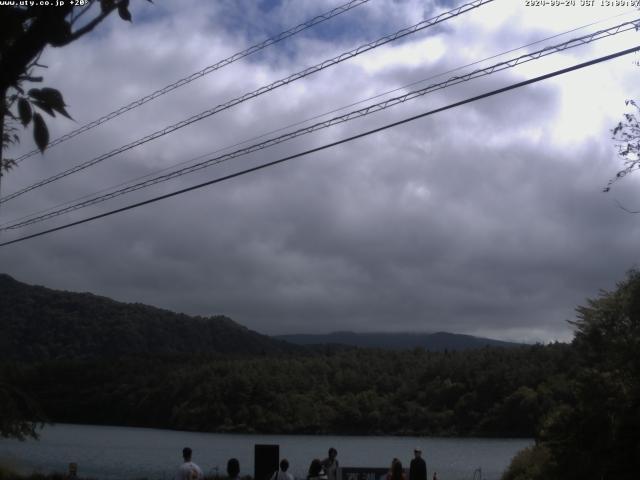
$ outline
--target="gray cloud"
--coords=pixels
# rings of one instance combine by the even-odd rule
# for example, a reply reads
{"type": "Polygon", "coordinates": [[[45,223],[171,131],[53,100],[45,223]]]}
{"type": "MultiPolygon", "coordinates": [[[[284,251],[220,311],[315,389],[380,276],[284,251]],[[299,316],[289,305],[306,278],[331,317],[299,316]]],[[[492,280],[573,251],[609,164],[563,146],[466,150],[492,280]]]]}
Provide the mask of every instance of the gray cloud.
{"type": "MultiPolygon", "coordinates": [[[[637,261],[638,217],[624,214],[601,189],[618,165],[606,128],[616,120],[604,118],[601,131],[571,145],[553,140],[564,100],[558,82],[549,82],[462,107],[282,165],[86,225],[0,249],[2,270],[26,282],[105,295],[124,301],[142,302],[192,314],[226,314],[248,327],[266,333],[324,332],[339,329],[367,331],[450,331],[529,341],[570,338],[569,320],[576,305],[619,280],[637,261]]],[[[213,117],[2,206],[2,221],[121,182],[468,62],[470,42],[482,34],[487,43],[476,59],[517,44],[526,44],[545,28],[514,19],[519,28],[502,26],[494,32],[463,19],[435,32],[448,49],[431,65],[408,62],[367,70],[379,57],[367,54],[361,62],[350,62],[213,117]]],[[[266,12],[253,2],[193,3],[193,9],[162,6],[132,26],[113,20],[98,36],[68,48],[48,52],[47,82],[62,89],[79,124],[241,49],[256,39],[255,27],[279,30],[338,3],[285,2],[266,12]]],[[[421,2],[375,2],[343,20],[355,24],[349,35],[315,33],[291,40],[283,51],[275,48],[257,58],[229,67],[26,162],[9,177],[5,193],[47,176],[348,48],[412,22],[422,13],[421,2]]],[[[322,144],[522,79],[521,71],[502,74],[433,94],[401,107],[260,152],[27,230],[32,231],[96,213],[322,144]]],[[[637,201],[638,180],[630,178],[614,193],[627,202],[637,201]]],[[[49,123],[57,135],[72,127],[67,121],[49,123]]],[[[637,72],[629,68],[619,80],[626,87],[637,72]]]]}

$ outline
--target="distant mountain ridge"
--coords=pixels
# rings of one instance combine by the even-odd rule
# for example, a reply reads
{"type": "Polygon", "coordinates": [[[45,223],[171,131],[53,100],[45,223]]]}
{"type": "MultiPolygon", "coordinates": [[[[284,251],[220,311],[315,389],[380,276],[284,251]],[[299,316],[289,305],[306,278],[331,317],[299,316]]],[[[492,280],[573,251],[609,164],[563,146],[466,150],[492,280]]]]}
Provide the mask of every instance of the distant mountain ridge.
{"type": "Polygon", "coordinates": [[[254,332],[224,316],[194,317],[137,303],[133,304],[123,303],[89,293],[77,293],[24,284],[5,274],[0,274],[0,360],[31,361],[45,361],[53,359],[89,359],[110,358],[131,355],[229,354],[266,354],[297,351],[300,347],[254,332]]]}
{"type": "Polygon", "coordinates": [[[5,274],[0,274],[0,361],[45,361],[54,359],[77,360],[113,358],[134,355],[242,354],[247,355],[300,352],[312,345],[336,345],[348,347],[375,348],[398,350],[420,347],[430,351],[463,350],[488,346],[515,347],[521,344],[465,335],[442,332],[428,334],[414,333],[370,333],[336,332],[328,334],[302,334],[267,336],[248,329],[225,316],[202,317],[185,315],[138,303],[125,303],[89,293],[77,293],[24,284],[5,274]]]}
{"type": "Polygon", "coordinates": [[[523,344],[473,336],[469,335],[443,332],[429,333],[358,333],[346,332],[334,332],[327,334],[298,334],[280,335],[273,337],[275,338],[299,345],[342,345],[366,348],[376,348],[392,350],[398,350],[420,348],[431,351],[452,351],[482,348],[486,346],[510,348],[522,346],[523,344]]]}

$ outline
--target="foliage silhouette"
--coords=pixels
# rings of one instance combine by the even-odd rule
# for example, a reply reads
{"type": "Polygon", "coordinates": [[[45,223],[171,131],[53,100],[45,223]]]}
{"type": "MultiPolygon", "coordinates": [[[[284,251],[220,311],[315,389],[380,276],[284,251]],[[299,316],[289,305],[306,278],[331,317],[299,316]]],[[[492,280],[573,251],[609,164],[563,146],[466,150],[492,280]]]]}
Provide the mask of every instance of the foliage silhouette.
{"type": "Polygon", "coordinates": [[[512,464],[512,469],[523,469],[523,464],[535,457],[535,463],[546,462],[538,468],[526,468],[528,476],[518,477],[533,480],[561,479],[568,480],[588,478],[626,480],[636,479],[640,470],[640,342],[640,271],[632,270],[613,292],[602,291],[599,298],[588,300],[587,305],[577,307],[577,319],[572,323],[576,330],[571,348],[575,355],[574,371],[568,376],[562,401],[546,406],[536,438],[537,445],[545,451],[544,455],[524,455],[518,458],[519,466],[512,464]]]}
{"type": "Polygon", "coordinates": [[[11,159],[4,159],[2,152],[10,145],[19,141],[20,137],[16,126],[18,122],[25,128],[32,122],[34,139],[40,151],[44,152],[49,141],[49,132],[43,117],[35,111],[35,107],[53,117],[58,113],[70,119],[62,94],[56,89],[48,87],[40,88],[32,88],[25,92],[25,83],[36,83],[44,81],[42,77],[34,75],[34,71],[45,66],[38,63],[42,53],[47,46],[63,47],[81,38],[90,32],[115,10],[123,20],[131,21],[132,17],[129,11],[129,0],[88,0],[84,2],[62,2],[57,6],[25,5],[3,6],[0,18],[0,135],[2,141],[0,151],[0,175],[15,166],[15,161],[11,159]],[[94,8],[98,3],[100,8],[94,8]]]}

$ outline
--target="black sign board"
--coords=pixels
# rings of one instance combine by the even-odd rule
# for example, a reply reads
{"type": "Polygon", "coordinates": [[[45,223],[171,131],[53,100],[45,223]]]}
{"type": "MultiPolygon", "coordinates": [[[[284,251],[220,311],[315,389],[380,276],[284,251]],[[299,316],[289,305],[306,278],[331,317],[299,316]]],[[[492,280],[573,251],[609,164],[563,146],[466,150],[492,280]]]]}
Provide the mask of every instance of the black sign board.
{"type": "Polygon", "coordinates": [[[279,445],[273,445],[255,444],[254,455],[254,480],[269,480],[273,473],[277,471],[279,467],[279,445]]]}

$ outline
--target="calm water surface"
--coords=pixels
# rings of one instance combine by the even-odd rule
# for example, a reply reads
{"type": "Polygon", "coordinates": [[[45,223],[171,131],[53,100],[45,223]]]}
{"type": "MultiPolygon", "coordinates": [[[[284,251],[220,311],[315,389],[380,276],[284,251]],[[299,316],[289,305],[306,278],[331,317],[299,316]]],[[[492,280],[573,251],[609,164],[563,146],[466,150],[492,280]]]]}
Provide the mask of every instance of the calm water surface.
{"type": "Polygon", "coordinates": [[[258,443],[280,444],[280,458],[288,458],[291,464],[290,471],[297,477],[303,478],[312,458],[324,458],[329,447],[336,447],[341,467],[387,467],[393,458],[397,456],[407,468],[414,446],[421,446],[428,466],[429,479],[436,470],[440,480],[471,480],[475,468],[481,468],[483,479],[497,480],[516,452],[532,444],[532,440],[496,439],[459,439],[426,437],[267,435],[197,433],[140,428],[58,424],[45,427],[39,441],[20,441],[0,439],[0,462],[26,473],[59,471],[65,473],[69,462],[78,462],[80,476],[108,480],[138,479],[142,478],[172,480],[175,472],[181,461],[181,451],[184,446],[190,446],[194,452],[193,460],[200,465],[205,473],[225,472],[227,458],[236,457],[240,460],[242,475],[253,475],[253,459],[254,445],[258,443]]]}

